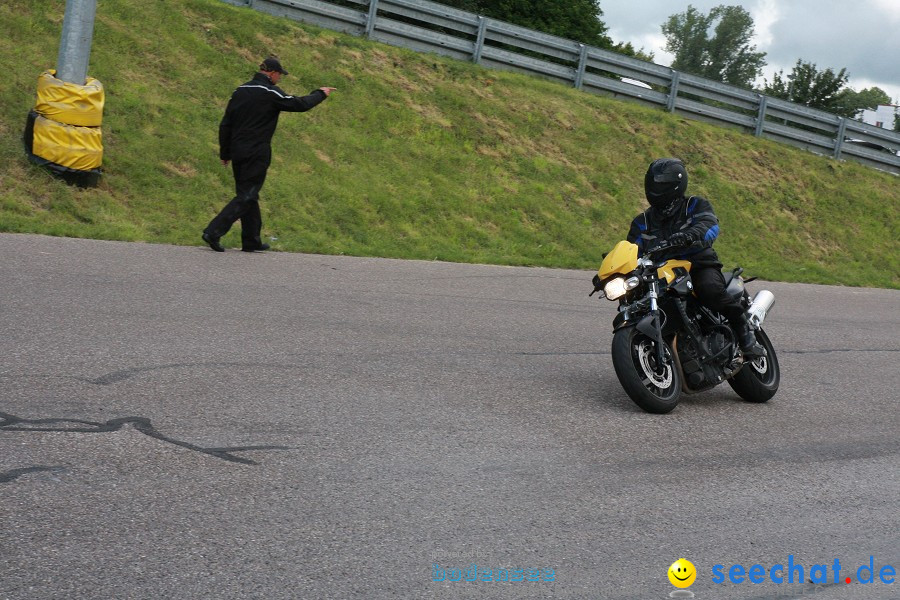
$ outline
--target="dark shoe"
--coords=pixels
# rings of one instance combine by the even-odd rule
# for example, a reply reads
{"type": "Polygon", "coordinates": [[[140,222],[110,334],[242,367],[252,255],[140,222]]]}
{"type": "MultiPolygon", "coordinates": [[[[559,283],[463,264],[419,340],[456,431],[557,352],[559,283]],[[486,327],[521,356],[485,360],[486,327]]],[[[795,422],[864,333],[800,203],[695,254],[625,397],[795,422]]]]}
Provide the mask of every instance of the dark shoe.
{"type": "Polygon", "coordinates": [[[754,358],[763,357],[767,354],[763,346],[759,344],[752,329],[747,324],[739,334],[739,340],[742,352],[745,356],[754,358]]]}
{"type": "Polygon", "coordinates": [[[242,247],[242,251],[247,252],[264,251],[270,249],[270,244],[263,243],[259,245],[254,247],[242,247]]]}
{"type": "Polygon", "coordinates": [[[767,353],[764,347],[755,341],[745,347],[743,344],[741,349],[744,356],[753,359],[767,356],[767,353]]]}
{"type": "Polygon", "coordinates": [[[733,329],[735,333],[742,352],[746,358],[755,358],[767,356],[766,350],[758,342],[755,334],[745,314],[741,318],[736,324],[733,324],[733,329]]]}
{"type": "Polygon", "coordinates": [[[211,249],[217,252],[225,252],[225,248],[219,243],[219,238],[214,237],[205,232],[202,235],[202,239],[209,245],[211,249]]]}

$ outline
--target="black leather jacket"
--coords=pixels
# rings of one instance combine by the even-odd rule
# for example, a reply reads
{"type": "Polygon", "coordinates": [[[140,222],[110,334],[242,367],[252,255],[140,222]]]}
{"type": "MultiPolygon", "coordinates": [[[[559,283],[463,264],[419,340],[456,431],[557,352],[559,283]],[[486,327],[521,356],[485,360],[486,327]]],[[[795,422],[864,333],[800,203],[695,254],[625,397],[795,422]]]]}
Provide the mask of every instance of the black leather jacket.
{"type": "Polygon", "coordinates": [[[690,247],[674,249],[660,257],[666,259],[677,259],[688,260],[698,265],[721,267],[721,263],[712,245],[719,233],[718,220],[711,205],[706,199],[699,196],[677,199],[677,205],[669,217],[652,207],[633,219],[627,240],[638,245],[639,257],[649,249],[678,232],[689,232],[696,240],[690,247]]]}
{"type": "Polygon", "coordinates": [[[259,72],[248,82],[238,87],[232,95],[219,128],[220,158],[224,160],[242,160],[247,158],[270,155],[271,149],[270,144],[276,128],[280,111],[297,112],[308,111],[326,99],[327,95],[322,90],[316,90],[304,97],[295,97],[287,94],[272,82],[268,76],[259,72]]]}

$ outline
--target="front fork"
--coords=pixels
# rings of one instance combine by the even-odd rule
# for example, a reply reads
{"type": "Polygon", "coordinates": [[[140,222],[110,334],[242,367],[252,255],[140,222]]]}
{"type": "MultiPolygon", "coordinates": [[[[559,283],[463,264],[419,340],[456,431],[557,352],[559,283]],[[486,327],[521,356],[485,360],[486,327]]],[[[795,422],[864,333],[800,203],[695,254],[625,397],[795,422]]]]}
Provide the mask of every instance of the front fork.
{"type": "Polygon", "coordinates": [[[662,324],[660,320],[658,304],[658,297],[659,291],[658,282],[652,281],[650,287],[650,314],[652,318],[652,324],[656,340],[656,353],[657,363],[660,369],[664,369],[665,362],[664,353],[664,345],[662,333],[662,324]]]}

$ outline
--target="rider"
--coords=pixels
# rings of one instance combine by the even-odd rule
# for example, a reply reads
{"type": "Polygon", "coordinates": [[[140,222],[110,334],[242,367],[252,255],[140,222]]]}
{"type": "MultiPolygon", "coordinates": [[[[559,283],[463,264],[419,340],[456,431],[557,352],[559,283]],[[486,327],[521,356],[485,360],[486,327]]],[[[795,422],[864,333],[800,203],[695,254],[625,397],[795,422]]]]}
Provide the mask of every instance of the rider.
{"type": "Polygon", "coordinates": [[[660,259],[678,259],[691,261],[691,278],[697,298],[707,307],[724,315],[734,331],[743,353],[749,356],[765,356],[765,350],[757,341],[744,308],[739,301],[727,294],[721,263],[712,245],[719,233],[718,220],[709,201],[699,196],[685,197],[688,181],[688,174],[682,161],[676,158],[662,158],[651,162],[644,180],[645,192],[650,208],[636,217],[632,222],[627,240],[638,245],[639,256],[651,251],[657,246],[667,243],[670,249],[658,252],[655,256],[660,259]]]}

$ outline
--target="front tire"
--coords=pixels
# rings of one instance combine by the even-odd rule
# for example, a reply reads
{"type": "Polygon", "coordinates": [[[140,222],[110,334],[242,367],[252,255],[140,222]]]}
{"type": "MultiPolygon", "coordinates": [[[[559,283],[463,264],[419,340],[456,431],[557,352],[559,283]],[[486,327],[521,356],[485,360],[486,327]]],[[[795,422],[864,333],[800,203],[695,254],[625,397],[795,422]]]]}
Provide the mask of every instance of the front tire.
{"type": "Polygon", "coordinates": [[[757,403],[764,403],[774,396],[778,389],[780,382],[780,368],[774,348],[764,331],[761,329],[756,332],[757,341],[765,348],[767,355],[746,363],[736,375],[728,380],[729,385],[746,401],[757,403]]]}
{"type": "Polygon", "coordinates": [[[614,335],[612,346],[612,358],[614,369],[621,384],[630,398],[645,411],[657,414],[664,414],[673,410],[677,405],[680,398],[682,384],[679,373],[674,364],[671,347],[665,342],[664,355],[667,362],[663,365],[657,365],[656,356],[656,342],[633,327],[618,330],[614,335]]]}

